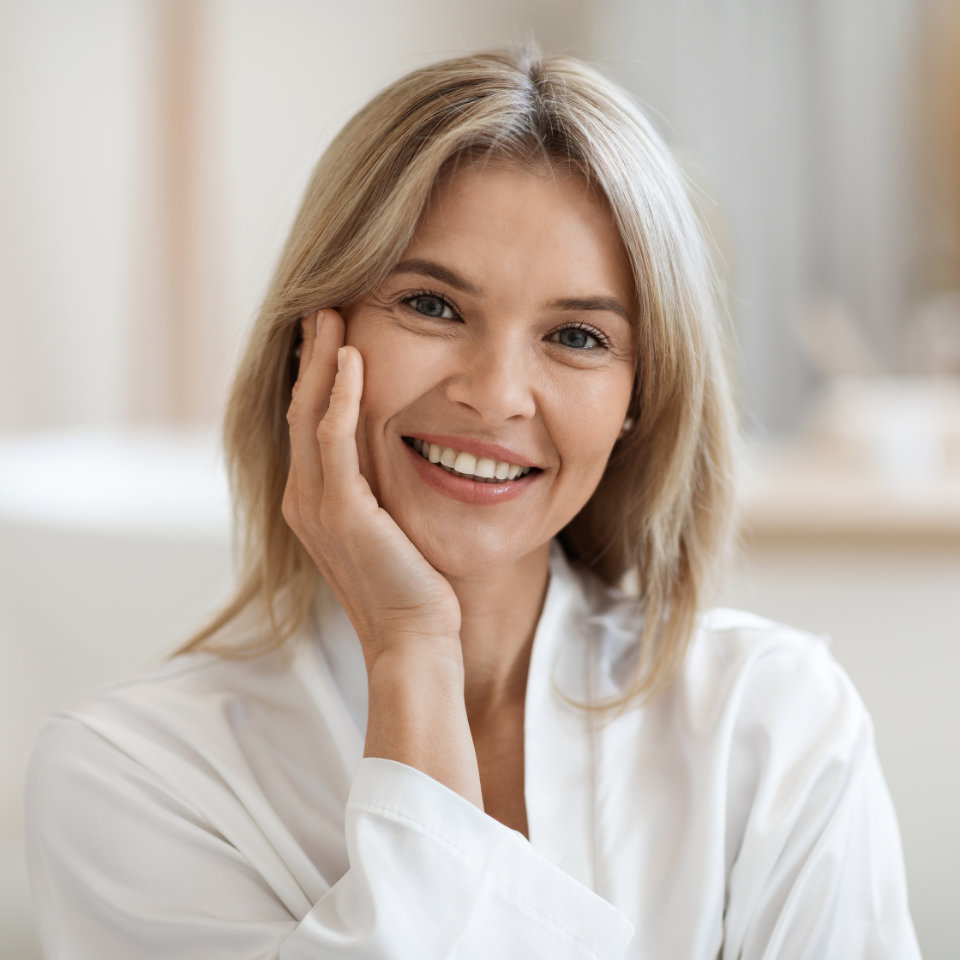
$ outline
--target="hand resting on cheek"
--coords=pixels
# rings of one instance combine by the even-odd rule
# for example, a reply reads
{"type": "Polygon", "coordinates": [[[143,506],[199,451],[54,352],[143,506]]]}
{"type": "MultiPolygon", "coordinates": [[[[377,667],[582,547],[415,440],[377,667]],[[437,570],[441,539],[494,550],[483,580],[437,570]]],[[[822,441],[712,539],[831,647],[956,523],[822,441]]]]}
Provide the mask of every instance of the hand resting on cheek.
{"type": "Polygon", "coordinates": [[[356,435],[363,385],[363,361],[358,349],[344,345],[344,320],[336,310],[324,309],[302,320],[303,337],[298,374],[287,416],[290,432],[290,468],[282,505],[283,515],[348,614],[360,640],[367,669],[370,700],[365,756],[383,757],[416,766],[482,807],[479,775],[464,703],[459,602],[449,582],[426,561],[411,541],[377,501],[359,468],[356,435]],[[439,745],[429,731],[446,728],[453,735],[439,745]]]}

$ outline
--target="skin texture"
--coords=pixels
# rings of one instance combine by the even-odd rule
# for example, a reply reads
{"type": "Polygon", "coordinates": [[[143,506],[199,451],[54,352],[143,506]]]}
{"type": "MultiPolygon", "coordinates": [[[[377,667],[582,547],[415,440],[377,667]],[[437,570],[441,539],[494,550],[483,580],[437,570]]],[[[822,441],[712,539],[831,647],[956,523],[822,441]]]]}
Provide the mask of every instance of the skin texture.
{"type": "Polygon", "coordinates": [[[339,312],[327,308],[305,319],[300,371],[289,413],[292,464],[283,506],[285,516],[350,616],[364,650],[371,696],[365,755],[392,758],[420,768],[515,828],[525,830],[522,748],[524,692],[530,649],[547,582],[550,539],[576,514],[595,489],[624,422],[634,378],[633,287],[629,269],[609,211],[580,179],[554,170],[464,166],[438,184],[400,265],[379,289],[339,312]],[[446,437],[450,447],[489,454],[536,468],[515,485],[458,481],[411,450],[408,438],[446,437]]]}

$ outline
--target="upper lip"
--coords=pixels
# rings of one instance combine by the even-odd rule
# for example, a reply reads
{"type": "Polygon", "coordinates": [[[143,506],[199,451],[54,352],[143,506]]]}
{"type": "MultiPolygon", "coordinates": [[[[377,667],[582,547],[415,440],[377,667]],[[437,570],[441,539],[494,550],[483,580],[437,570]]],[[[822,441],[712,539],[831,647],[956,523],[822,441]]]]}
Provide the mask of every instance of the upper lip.
{"type": "Polygon", "coordinates": [[[515,450],[497,443],[493,443],[473,437],[466,436],[420,433],[411,433],[407,435],[441,447],[448,447],[460,452],[470,453],[478,458],[487,458],[497,461],[501,461],[523,467],[538,468],[537,463],[515,450]]]}

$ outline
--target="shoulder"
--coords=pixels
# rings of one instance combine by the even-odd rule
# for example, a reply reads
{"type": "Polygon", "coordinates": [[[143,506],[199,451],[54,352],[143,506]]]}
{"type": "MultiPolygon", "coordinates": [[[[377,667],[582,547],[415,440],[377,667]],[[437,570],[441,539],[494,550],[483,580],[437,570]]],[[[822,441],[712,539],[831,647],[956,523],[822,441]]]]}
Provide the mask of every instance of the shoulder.
{"type": "MultiPolygon", "coordinates": [[[[718,608],[701,613],[681,665],[671,685],[640,712],[648,716],[659,715],[693,734],[721,733],[724,727],[729,735],[732,723],[742,726],[768,723],[773,731],[794,727],[817,716],[834,723],[841,719],[856,727],[870,722],[856,689],[832,653],[827,638],[741,610],[718,608]]],[[[564,588],[577,596],[578,624],[570,626],[591,646],[588,653],[597,682],[594,694],[598,699],[617,700],[628,692],[640,652],[643,617],[642,604],[635,597],[602,583],[589,572],[576,568],[567,571],[564,588]]]]}
{"type": "Polygon", "coordinates": [[[704,745],[705,784],[723,810],[723,846],[729,898],[725,921],[726,938],[746,954],[768,951],[781,955],[784,944],[804,939],[814,956],[858,956],[871,938],[885,939],[884,956],[918,956],[907,905],[902,856],[896,819],[876,752],[872,722],[860,696],[824,638],[736,611],[716,610],[705,616],[690,648],[685,667],[668,703],[688,743],[704,745]],[[830,921],[821,906],[828,902],[836,905],[836,921],[830,921]]]}
{"type": "Polygon", "coordinates": [[[790,738],[805,728],[808,734],[822,726],[829,726],[834,741],[856,736],[870,722],[860,697],[843,668],[832,655],[826,638],[740,611],[719,608],[704,615],[690,645],[675,693],[705,723],[733,722],[741,729],[767,726],[772,736],[778,732],[790,738]]]}
{"type": "Polygon", "coordinates": [[[106,803],[110,795],[138,795],[141,803],[167,803],[162,794],[176,794],[173,785],[185,783],[190,772],[209,768],[215,757],[237,755],[259,713],[270,710],[269,699],[279,700],[279,690],[271,690],[269,680],[252,696],[260,667],[268,677],[277,671],[266,657],[263,662],[225,659],[208,653],[186,653],[144,673],[83,696],[44,721],[30,755],[26,783],[27,806],[34,814],[30,819],[41,827],[72,807],[72,798],[84,798],[89,807],[106,803]]]}
{"type": "Polygon", "coordinates": [[[794,850],[800,864],[813,853],[804,844],[815,844],[816,838],[831,835],[842,849],[844,825],[859,810],[864,816],[878,804],[885,809],[890,805],[878,766],[871,719],[856,689],[824,638],[738,611],[716,610],[704,616],[676,684],[659,707],[676,736],[699,760],[708,792],[723,803],[726,850],[736,852],[741,871],[754,884],[764,871],[756,864],[778,850],[794,850]]]}
{"type": "MultiPolygon", "coordinates": [[[[756,765],[781,766],[792,757],[803,762],[839,760],[844,764],[866,743],[872,744],[872,726],[863,702],[844,669],[833,656],[826,638],[743,611],[720,608],[702,613],[677,674],[669,687],[649,702],[623,715],[671,750],[693,751],[722,763],[725,757],[756,765]]],[[[627,692],[637,663],[643,619],[639,602],[586,576],[582,581],[594,634],[594,671],[598,676],[598,693],[601,698],[616,699],[627,692]]]]}
{"type": "MultiPolygon", "coordinates": [[[[34,795],[51,785],[56,793],[56,781],[70,771],[90,777],[113,775],[127,769],[168,769],[183,762],[199,769],[208,757],[240,754],[244,743],[294,727],[308,699],[292,667],[294,656],[290,647],[253,657],[233,658],[200,651],[178,655],[140,674],[79,697],[44,722],[32,751],[29,772],[34,795]]],[[[225,628],[238,635],[254,628],[248,617],[225,628]]]]}
{"type": "MultiPolygon", "coordinates": [[[[187,722],[200,713],[228,713],[242,704],[245,711],[282,703],[290,697],[295,647],[292,643],[254,656],[223,654],[199,650],[178,654],[137,674],[77,698],[61,711],[60,716],[83,722],[104,718],[136,723],[165,717],[174,722],[179,719],[187,722]]],[[[256,614],[247,610],[222,628],[216,635],[220,648],[241,650],[264,636],[268,628],[256,614]]]]}

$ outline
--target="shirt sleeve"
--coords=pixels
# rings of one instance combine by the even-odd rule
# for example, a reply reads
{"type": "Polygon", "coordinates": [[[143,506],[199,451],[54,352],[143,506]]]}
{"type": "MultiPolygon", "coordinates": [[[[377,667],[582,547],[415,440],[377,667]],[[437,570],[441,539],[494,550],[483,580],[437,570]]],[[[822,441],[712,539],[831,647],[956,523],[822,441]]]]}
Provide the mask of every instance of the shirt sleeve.
{"type": "Polygon", "coordinates": [[[502,826],[459,796],[417,770],[388,760],[363,760],[347,806],[347,836],[351,869],[339,884],[338,896],[323,899],[308,915],[280,951],[281,960],[307,960],[314,957],[384,957],[527,958],[538,956],[573,958],[622,957],[633,930],[625,918],[608,903],[536,854],[522,835],[502,826]],[[349,950],[338,946],[351,941],[349,950]]]}
{"type": "Polygon", "coordinates": [[[564,960],[622,958],[632,933],[630,924],[614,907],[541,857],[524,838],[418,770],[387,760],[363,759],[348,800],[345,822],[349,869],[301,915],[295,915],[248,859],[176,790],[74,718],[58,717],[45,725],[31,760],[26,793],[26,845],[36,909],[46,960],[210,960],[220,957],[231,960],[373,960],[494,957],[509,960],[543,956],[564,960]]]}
{"type": "Polygon", "coordinates": [[[723,957],[749,960],[919,960],[920,953],[909,912],[903,859],[897,822],[878,759],[869,715],[846,675],[821,643],[814,649],[785,649],[755,665],[746,689],[730,774],[732,782],[750,783],[751,805],[745,816],[740,846],[729,878],[723,957]]]}

